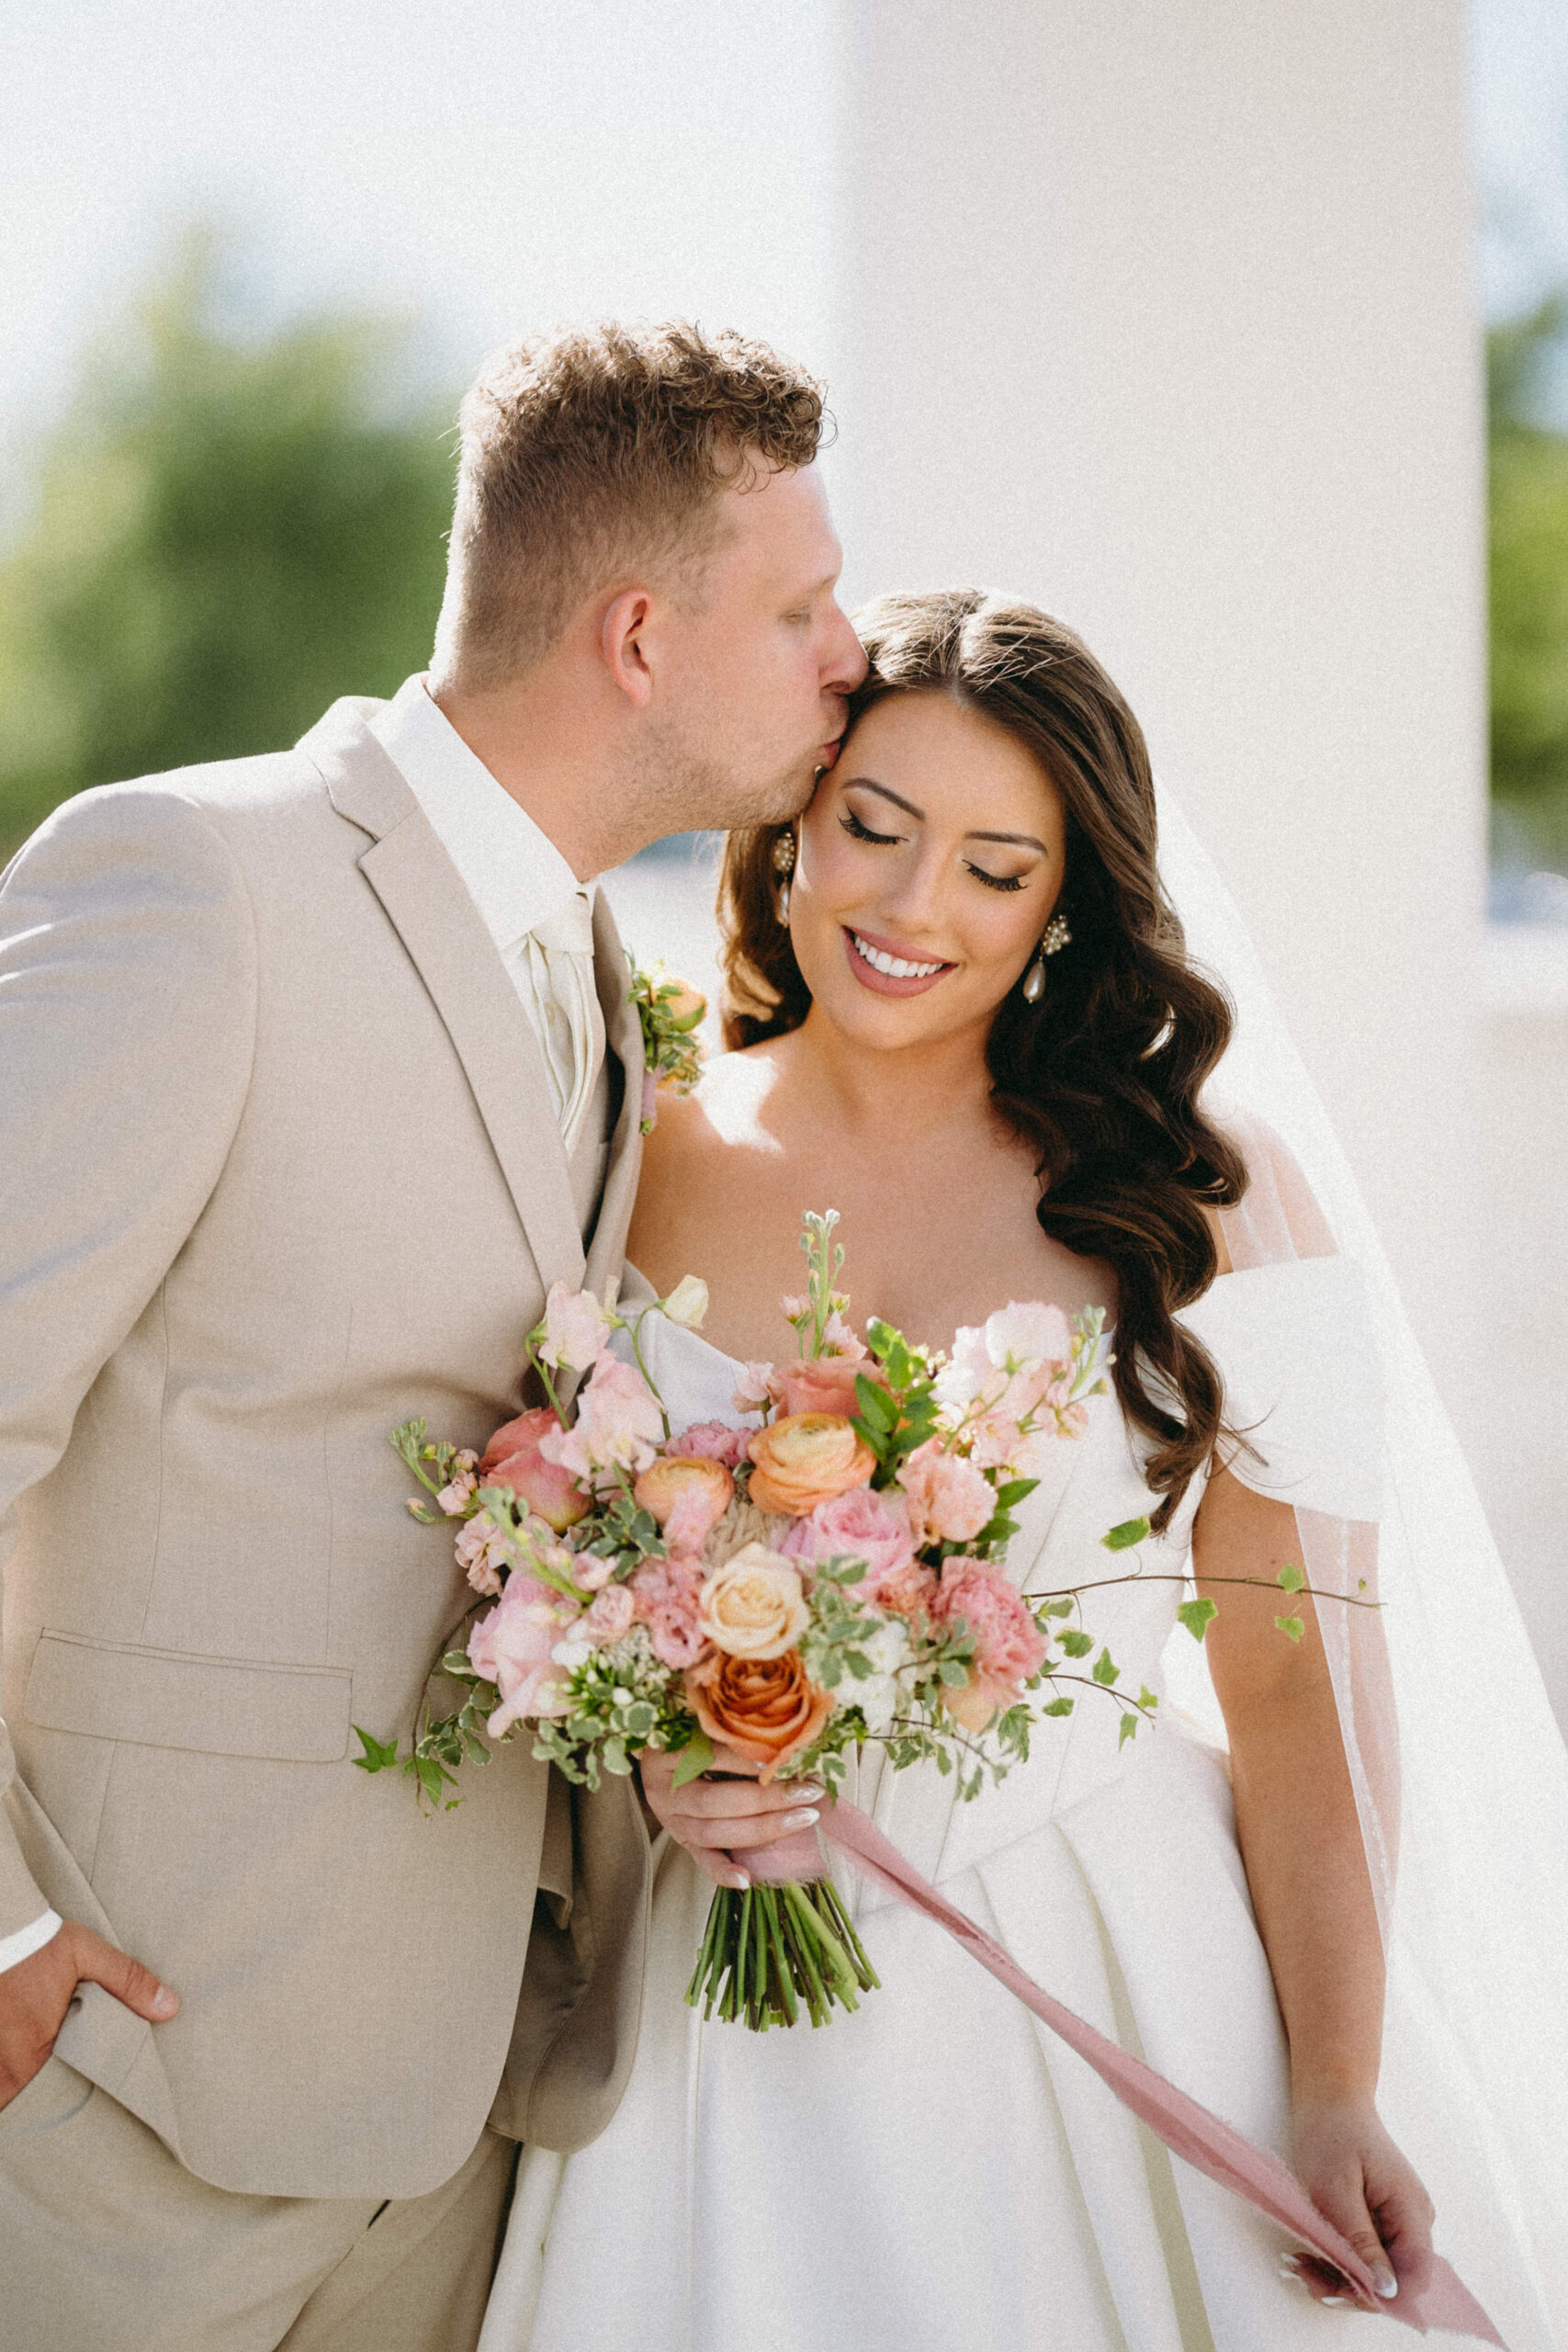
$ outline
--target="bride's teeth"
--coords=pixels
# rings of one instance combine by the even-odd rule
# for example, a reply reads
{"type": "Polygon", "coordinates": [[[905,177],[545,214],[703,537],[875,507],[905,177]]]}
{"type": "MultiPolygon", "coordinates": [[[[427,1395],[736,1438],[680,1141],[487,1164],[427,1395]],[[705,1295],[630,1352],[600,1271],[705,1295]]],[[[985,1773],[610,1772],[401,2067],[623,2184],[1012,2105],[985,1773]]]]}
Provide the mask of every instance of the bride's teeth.
{"type": "Polygon", "coordinates": [[[913,977],[927,977],[943,968],[940,962],[927,963],[913,962],[893,956],[873,946],[859,934],[852,933],[857,951],[867,963],[886,976],[901,978],[913,977]]]}

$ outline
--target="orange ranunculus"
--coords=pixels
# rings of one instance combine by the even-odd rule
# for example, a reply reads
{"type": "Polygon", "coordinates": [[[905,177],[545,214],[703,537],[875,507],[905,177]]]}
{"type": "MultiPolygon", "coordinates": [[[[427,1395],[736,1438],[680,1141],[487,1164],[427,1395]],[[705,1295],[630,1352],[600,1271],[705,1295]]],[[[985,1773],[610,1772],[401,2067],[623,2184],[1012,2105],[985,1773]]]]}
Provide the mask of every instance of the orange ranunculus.
{"type": "Polygon", "coordinates": [[[754,1467],[749,1489],[750,1499],[763,1511],[800,1516],[852,1487],[868,1483],[876,1465],[875,1457],[843,1414],[809,1412],[786,1416],[763,1428],[751,1440],[748,1450],[754,1467]]]}
{"type": "Polygon", "coordinates": [[[767,1785],[784,1764],[810,1745],[821,1732],[832,1704],[829,1692],[809,1680],[797,1651],[766,1660],[716,1654],[684,1672],[685,1693],[702,1728],[716,1744],[723,1743],[761,1767],[761,1782],[767,1785]]]}
{"type": "Polygon", "coordinates": [[[659,1457],[637,1476],[634,1491],[636,1500],[663,1529],[680,1505],[679,1522],[682,1530],[694,1531],[696,1544],[724,1514],[733,1496],[735,1485],[727,1466],[707,1457],[672,1455],[659,1457]]]}

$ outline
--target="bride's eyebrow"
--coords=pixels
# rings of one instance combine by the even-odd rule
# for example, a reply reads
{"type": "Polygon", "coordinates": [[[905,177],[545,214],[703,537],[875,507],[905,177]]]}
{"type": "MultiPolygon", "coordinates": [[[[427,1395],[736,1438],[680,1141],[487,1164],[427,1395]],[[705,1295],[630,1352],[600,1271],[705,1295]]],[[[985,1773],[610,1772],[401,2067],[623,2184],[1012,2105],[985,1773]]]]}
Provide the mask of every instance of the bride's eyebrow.
{"type": "MultiPolygon", "coordinates": [[[[890,802],[919,821],[924,821],[925,812],[888,787],[866,776],[855,776],[845,779],[843,789],[859,787],[872,791],[890,802]]],[[[964,838],[1032,849],[1044,857],[1049,854],[1046,845],[1035,837],[1009,832],[972,830],[965,832],[964,838]]]]}

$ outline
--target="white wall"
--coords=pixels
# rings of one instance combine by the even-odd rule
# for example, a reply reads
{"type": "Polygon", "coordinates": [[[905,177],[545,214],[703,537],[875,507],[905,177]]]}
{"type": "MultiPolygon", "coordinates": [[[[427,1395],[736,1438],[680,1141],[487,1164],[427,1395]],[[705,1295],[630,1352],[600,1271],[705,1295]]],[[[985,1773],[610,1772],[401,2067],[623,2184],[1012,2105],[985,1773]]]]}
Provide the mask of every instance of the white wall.
{"type": "Polygon", "coordinates": [[[1424,1336],[1436,1338],[1466,1283],[1473,1191],[1470,1046],[1480,933],[1483,859],[1481,425],[1460,0],[991,0],[980,10],[935,0],[841,0],[834,401],[843,435],[834,482],[855,589],[972,580],[1029,593],[1076,624],[1116,673],[1234,885],[1370,1194],[1424,1336]]]}

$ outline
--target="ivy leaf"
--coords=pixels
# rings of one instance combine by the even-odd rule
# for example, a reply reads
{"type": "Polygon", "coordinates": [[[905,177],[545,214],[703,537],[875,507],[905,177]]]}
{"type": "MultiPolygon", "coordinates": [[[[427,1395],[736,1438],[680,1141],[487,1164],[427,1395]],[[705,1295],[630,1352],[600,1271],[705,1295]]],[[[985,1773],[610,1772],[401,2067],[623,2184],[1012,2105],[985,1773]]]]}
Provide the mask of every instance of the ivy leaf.
{"type": "Polygon", "coordinates": [[[1151,1531],[1149,1520],[1145,1516],[1114,1525],[1100,1540],[1102,1546],[1112,1553],[1127,1550],[1147,1538],[1151,1531]]]}
{"type": "Polygon", "coordinates": [[[1071,1696],[1062,1696],[1044,1705],[1041,1712],[1045,1716],[1058,1717],[1067,1715],[1073,1712],[1075,1702],[1071,1696]]]}
{"type": "Polygon", "coordinates": [[[1138,1704],[1141,1710],[1155,1710],[1158,1703],[1157,1694],[1152,1693],[1145,1685],[1140,1688],[1138,1704]]]}
{"type": "Polygon", "coordinates": [[[1120,1673],[1111,1660],[1108,1648],[1103,1648],[1092,1669],[1092,1678],[1095,1682],[1108,1688],[1114,1684],[1120,1673]]]}
{"type": "Polygon", "coordinates": [[[1279,1616],[1274,1621],[1278,1629],[1293,1643],[1300,1643],[1304,1630],[1303,1622],[1299,1616],[1279,1616]]]}
{"type": "Polygon", "coordinates": [[[1060,1645],[1069,1657],[1078,1658],[1088,1656],[1094,1646],[1092,1637],[1079,1629],[1065,1629],[1060,1636],[1060,1645]]]}
{"type": "Polygon", "coordinates": [[[672,1774],[671,1788],[681,1788],[709,1770],[715,1759],[715,1749],[712,1742],[705,1733],[697,1729],[680,1752],[672,1774]]]}
{"type": "Polygon", "coordinates": [[[399,1739],[395,1737],[389,1743],[379,1742],[356,1724],[352,1726],[363,1744],[364,1755],[351,1759],[355,1767],[372,1774],[389,1768],[397,1763],[399,1739]]]}
{"type": "Polygon", "coordinates": [[[1209,1624],[1218,1613],[1217,1602],[1205,1596],[1181,1604],[1177,1611],[1179,1622],[1198,1642],[1202,1643],[1209,1624]]]}
{"type": "Polygon", "coordinates": [[[1297,1593],[1304,1588],[1306,1579],[1301,1566],[1289,1564],[1280,1571],[1277,1580],[1279,1586],[1288,1593],[1297,1593]]]}
{"type": "Polygon", "coordinates": [[[1118,1745],[1119,1748],[1137,1734],[1141,1717],[1134,1712],[1126,1712],[1122,1716],[1120,1725],[1118,1745]]]}
{"type": "Polygon", "coordinates": [[[1043,1614],[1050,1619],[1069,1618],[1073,1613],[1075,1603],[1071,1596],[1047,1600],[1043,1606],[1043,1614]]]}

